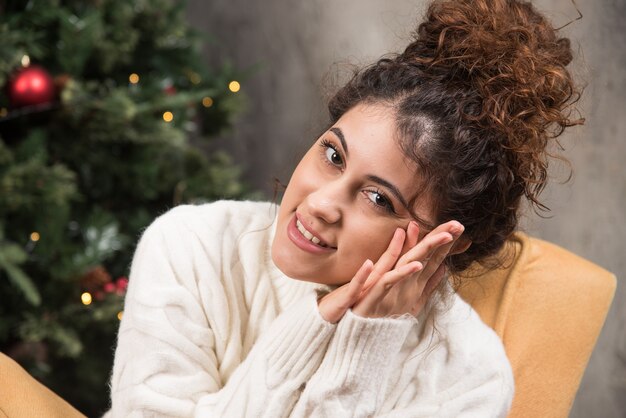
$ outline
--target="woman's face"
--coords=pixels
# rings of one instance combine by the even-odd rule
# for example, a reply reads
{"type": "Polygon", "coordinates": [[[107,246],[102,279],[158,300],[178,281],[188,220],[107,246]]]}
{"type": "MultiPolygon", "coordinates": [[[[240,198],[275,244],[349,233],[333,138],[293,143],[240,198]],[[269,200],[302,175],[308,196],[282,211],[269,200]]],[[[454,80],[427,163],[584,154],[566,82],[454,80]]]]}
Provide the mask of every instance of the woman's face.
{"type": "MultiPolygon", "coordinates": [[[[406,204],[411,201],[416,192],[416,165],[404,156],[395,137],[394,116],[389,108],[379,104],[360,104],[348,111],[327,131],[319,138],[302,159],[291,177],[280,207],[276,233],[272,247],[272,258],[279,269],[290,278],[338,286],[349,281],[367,258],[375,263],[387,247],[397,227],[406,229],[413,216],[406,204]]],[[[422,219],[431,220],[425,200],[416,199],[416,207],[411,209],[422,219]]]]}

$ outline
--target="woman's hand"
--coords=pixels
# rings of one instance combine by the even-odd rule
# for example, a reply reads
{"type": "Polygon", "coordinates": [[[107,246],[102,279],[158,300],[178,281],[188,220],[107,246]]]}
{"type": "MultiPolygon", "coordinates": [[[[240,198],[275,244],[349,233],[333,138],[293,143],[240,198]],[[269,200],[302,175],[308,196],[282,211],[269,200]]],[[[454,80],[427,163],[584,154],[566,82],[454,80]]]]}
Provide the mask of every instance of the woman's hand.
{"type": "Polygon", "coordinates": [[[406,232],[402,228],[397,229],[387,249],[375,264],[367,259],[350,282],[325,295],[319,302],[320,313],[328,322],[335,323],[341,319],[347,310],[351,308],[355,314],[366,317],[381,317],[401,315],[407,313],[417,315],[426,303],[428,299],[444,277],[445,269],[443,262],[457,239],[461,236],[463,229],[462,225],[454,220],[437,227],[418,242],[419,228],[416,222],[410,222],[406,232]]]}

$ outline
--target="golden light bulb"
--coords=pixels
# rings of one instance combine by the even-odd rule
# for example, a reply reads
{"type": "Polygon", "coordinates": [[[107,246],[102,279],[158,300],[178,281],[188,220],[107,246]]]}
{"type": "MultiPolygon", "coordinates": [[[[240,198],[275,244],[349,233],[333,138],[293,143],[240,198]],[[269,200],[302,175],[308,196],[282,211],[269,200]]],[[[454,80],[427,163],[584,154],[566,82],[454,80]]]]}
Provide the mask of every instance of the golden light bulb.
{"type": "Polygon", "coordinates": [[[231,81],[229,84],[229,89],[233,92],[237,92],[239,91],[241,87],[239,82],[235,81],[231,81]]]}
{"type": "Polygon", "coordinates": [[[89,292],[85,292],[81,294],[81,302],[85,305],[90,305],[92,302],[92,297],[90,293],[89,292]]]}
{"type": "Polygon", "coordinates": [[[21,63],[23,67],[28,67],[30,64],[30,57],[28,55],[24,55],[21,60],[21,63]]]}
{"type": "Polygon", "coordinates": [[[123,315],[123,311],[121,311],[117,313],[117,316],[118,320],[121,320],[123,315]]]}
{"type": "Polygon", "coordinates": [[[40,234],[37,232],[32,232],[30,235],[30,240],[36,242],[40,240],[40,234]]]}
{"type": "Polygon", "coordinates": [[[163,119],[164,121],[169,123],[170,122],[173,120],[173,113],[169,111],[167,111],[163,113],[163,119]]]}
{"type": "Polygon", "coordinates": [[[194,72],[192,72],[189,76],[190,81],[194,84],[199,84],[201,80],[201,79],[200,75],[194,72]]]}
{"type": "Polygon", "coordinates": [[[202,99],[202,105],[207,108],[212,106],[213,104],[213,100],[212,98],[207,96],[202,99]]]}
{"type": "Polygon", "coordinates": [[[139,75],[135,73],[131,73],[129,77],[129,82],[133,84],[137,84],[139,81],[139,75]]]}

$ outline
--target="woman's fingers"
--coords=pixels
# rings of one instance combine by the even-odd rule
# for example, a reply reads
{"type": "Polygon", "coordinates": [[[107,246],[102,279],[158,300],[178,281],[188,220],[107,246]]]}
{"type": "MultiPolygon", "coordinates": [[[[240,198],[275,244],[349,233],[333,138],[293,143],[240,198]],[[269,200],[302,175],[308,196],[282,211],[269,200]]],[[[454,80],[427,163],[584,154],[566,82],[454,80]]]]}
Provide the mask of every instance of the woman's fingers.
{"type": "MultiPolygon", "coordinates": [[[[444,232],[438,234],[427,236],[420,243],[424,256],[421,260],[422,267],[413,275],[413,279],[408,281],[398,282],[398,288],[396,291],[401,299],[412,301],[409,305],[413,307],[415,303],[419,304],[430,279],[438,268],[441,266],[455,239],[449,233],[444,232]]],[[[409,265],[417,261],[409,261],[409,265]]]]}
{"type": "Polygon", "coordinates": [[[421,296],[417,300],[417,302],[414,306],[411,313],[416,316],[426,304],[429,299],[435,290],[440,284],[444,278],[446,269],[444,264],[440,264],[438,269],[436,271],[428,280],[423,290],[421,296]]]}
{"type": "Polygon", "coordinates": [[[405,279],[418,272],[423,269],[424,265],[418,261],[413,261],[403,266],[393,270],[387,273],[380,279],[381,287],[385,292],[391,289],[395,285],[405,279]]]}
{"type": "MultiPolygon", "coordinates": [[[[406,233],[406,237],[404,241],[404,245],[402,250],[402,254],[406,254],[409,251],[418,243],[419,235],[419,227],[416,221],[411,221],[407,227],[406,233]]],[[[400,266],[406,264],[408,260],[401,263],[399,259],[395,266],[400,266]]]]}
{"type": "Polygon", "coordinates": [[[387,249],[373,267],[369,276],[360,288],[359,295],[352,308],[356,314],[368,317],[386,316],[392,313],[410,312],[417,315],[446,275],[444,262],[456,240],[462,235],[464,229],[462,225],[455,221],[450,221],[437,227],[418,242],[419,227],[412,222],[408,225],[406,233],[401,228],[397,229],[387,249]]]}
{"type": "Polygon", "coordinates": [[[391,241],[387,249],[381,256],[375,265],[372,274],[368,278],[363,288],[362,293],[367,293],[372,286],[376,284],[381,277],[388,272],[404,266],[413,261],[420,261],[425,265],[429,258],[436,248],[442,245],[447,244],[448,240],[452,240],[450,233],[440,231],[450,227],[445,223],[431,232],[406,253],[402,255],[403,245],[406,241],[411,241],[416,242],[418,238],[419,228],[416,223],[412,226],[410,222],[407,233],[402,228],[397,228],[391,241]]]}
{"type": "Polygon", "coordinates": [[[445,277],[445,273],[446,269],[444,264],[440,264],[438,268],[434,274],[430,277],[422,293],[422,298],[427,300],[438,286],[441,282],[444,277],[445,277]]]}
{"type": "Polygon", "coordinates": [[[416,284],[418,289],[421,289],[421,293],[412,311],[418,312],[424,306],[431,295],[441,282],[445,276],[445,260],[454,245],[463,232],[463,227],[459,225],[461,227],[452,227],[453,236],[447,242],[434,249],[430,254],[426,262],[424,267],[417,278],[416,284]]]}
{"type": "Polygon", "coordinates": [[[398,262],[399,265],[405,264],[413,260],[428,260],[435,249],[440,245],[439,241],[446,235],[451,236],[453,241],[460,236],[465,228],[457,221],[450,221],[440,225],[432,231],[423,239],[409,251],[402,256],[398,262]]]}
{"type": "Polygon", "coordinates": [[[454,243],[454,240],[452,240],[447,243],[437,248],[431,255],[429,259],[425,264],[423,271],[422,271],[418,280],[422,283],[422,286],[427,286],[428,281],[430,280],[432,276],[436,275],[439,270],[444,264],[445,259],[449,253],[451,248],[454,243]]]}
{"type": "Polygon", "coordinates": [[[363,316],[369,316],[379,308],[380,303],[388,292],[396,285],[417,273],[423,268],[423,264],[417,261],[413,261],[403,266],[387,272],[381,277],[361,297],[352,310],[357,314],[363,316]]]}
{"type": "Polygon", "coordinates": [[[381,275],[390,270],[391,270],[398,260],[402,253],[403,246],[406,236],[406,232],[401,228],[397,228],[391,241],[386,251],[381,256],[377,262],[374,269],[374,273],[377,273],[381,275]]]}
{"type": "Polygon", "coordinates": [[[424,265],[427,265],[435,255],[439,254],[439,250],[454,241],[454,237],[448,232],[443,232],[436,234],[430,234],[426,237],[415,247],[408,253],[406,254],[407,258],[407,262],[414,261],[422,261],[424,265]]]}
{"type": "MultiPolygon", "coordinates": [[[[408,225],[406,233],[401,227],[396,230],[387,249],[381,256],[362,285],[358,287],[359,294],[353,307],[356,313],[365,316],[376,316],[390,310],[393,311],[399,308],[396,304],[406,305],[408,311],[418,310],[441,282],[444,276],[445,268],[443,264],[455,241],[463,233],[463,226],[455,221],[450,221],[437,227],[418,242],[419,226],[413,222],[408,225]],[[414,280],[404,281],[411,276],[414,280]]],[[[353,300],[355,293],[351,292],[349,300],[353,300]]]]}
{"type": "Polygon", "coordinates": [[[319,300],[318,307],[320,314],[327,322],[334,323],[338,322],[344,315],[346,311],[352,307],[359,298],[362,292],[363,287],[367,279],[371,274],[373,267],[372,261],[368,259],[363,264],[350,282],[332,291],[319,300]]]}
{"type": "Polygon", "coordinates": [[[423,306],[433,292],[441,282],[445,276],[445,261],[453,247],[464,231],[464,227],[460,223],[452,221],[445,227],[450,232],[444,232],[433,236],[432,240],[421,249],[421,254],[417,254],[417,249],[415,255],[422,255],[426,254],[423,260],[424,267],[417,276],[416,287],[421,293],[417,306],[423,306]]]}
{"type": "Polygon", "coordinates": [[[401,254],[406,235],[405,231],[401,228],[397,228],[395,231],[386,251],[381,256],[374,266],[373,272],[367,280],[365,284],[365,290],[369,289],[382,275],[393,268],[401,254]]]}
{"type": "Polygon", "coordinates": [[[371,260],[367,259],[349,283],[341,304],[341,308],[346,310],[353,306],[358,299],[360,295],[366,281],[371,274],[374,266],[371,260]]]}

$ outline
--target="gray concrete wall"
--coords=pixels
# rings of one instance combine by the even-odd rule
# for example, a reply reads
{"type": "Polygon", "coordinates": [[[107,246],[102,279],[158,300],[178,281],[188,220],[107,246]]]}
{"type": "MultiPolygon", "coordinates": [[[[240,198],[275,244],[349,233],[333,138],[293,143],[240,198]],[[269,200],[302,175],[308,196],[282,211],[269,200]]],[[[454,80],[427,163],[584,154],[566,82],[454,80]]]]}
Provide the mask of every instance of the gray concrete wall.
{"type": "MultiPolygon", "coordinates": [[[[249,98],[249,110],[240,117],[234,131],[219,138],[219,144],[231,150],[245,170],[248,181],[271,196],[274,175],[286,183],[299,157],[320,132],[326,120],[322,84],[323,77],[336,69],[335,63],[367,63],[387,52],[400,51],[425,8],[422,0],[319,0],[297,1],[275,0],[190,0],[188,9],[191,23],[215,37],[215,43],[206,48],[207,61],[216,64],[230,59],[239,69],[261,64],[258,71],[242,83],[242,89],[249,98]]],[[[626,235],[626,57],[626,0],[598,0],[577,5],[585,17],[564,29],[578,51],[575,71],[588,85],[580,108],[588,124],[567,134],[562,141],[566,148],[565,155],[573,164],[575,177],[566,185],[554,183],[545,192],[546,202],[553,210],[551,219],[542,219],[529,214],[522,227],[534,235],[556,243],[597,263],[620,276],[626,268],[626,251],[623,246],[626,235]]],[[[606,323],[583,380],[571,414],[573,418],[600,417],[614,418],[626,416],[626,288],[618,283],[617,293],[606,323]]],[[[559,26],[575,18],[577,13],[571,0],[538,0],[534,3],[559,26]]],[[[563,177],[562,167],[555,166],[554,175],[563,177]]]]}

